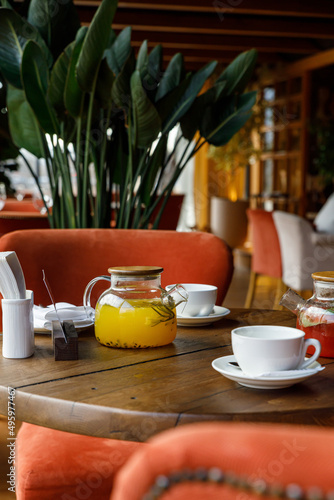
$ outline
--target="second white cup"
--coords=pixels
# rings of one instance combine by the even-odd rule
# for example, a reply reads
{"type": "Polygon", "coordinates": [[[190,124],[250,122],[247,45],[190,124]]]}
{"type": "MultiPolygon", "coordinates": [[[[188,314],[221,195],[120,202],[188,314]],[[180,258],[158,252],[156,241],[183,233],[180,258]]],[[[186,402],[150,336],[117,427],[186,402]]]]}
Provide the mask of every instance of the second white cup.
{"type": "MultiPolygon", "coordinates": [[[[213,310],[214,306],[216,302],[217,294],[217,287],[212,285],[191,283],[180,283],[186,290],[188,294],[188,298],[187,303],[182,303],[176,308],[178,316],[188,316],[192,317],[201,316],[208,316],[213,310]]],[[[168,285],[165,290],[167,290],[176,285],[168,285]]]]}
{"type": "Polygon", "coordinates": [[[245,374],[249,376],[260,376],[266,373],[288,370],[301,369],[311,365],[318,357],[321,351],[321,345],[319,341],[315,339],[304,339],[304,332],[299,329],[281,326],[254,325],[250,326],[240,327],[232,330],[232,345],[233,353],[240,367],[245,374]],[[315,347],[315,352],[311,357],[305,360],[306,349],[311,345],[315,347]]]}

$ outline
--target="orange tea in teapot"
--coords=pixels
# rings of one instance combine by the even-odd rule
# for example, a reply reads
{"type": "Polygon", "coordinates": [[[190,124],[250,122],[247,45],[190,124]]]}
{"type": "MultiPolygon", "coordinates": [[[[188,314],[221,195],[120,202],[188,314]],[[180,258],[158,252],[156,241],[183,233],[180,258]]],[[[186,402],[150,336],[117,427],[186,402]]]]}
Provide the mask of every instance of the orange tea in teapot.
{"type": "Polygon", "coordinates": [[[153,346],[165,345],[171,342],[175,339],[177,327],[175,303],[170,306],[164,305],[160,299],[146,300],[129,299],[122,301],[119,306],[107,304],[102,301],[97,305],[95,315],[95,335],[98,341],[105,345],[113,347],[125,347],[142,348],[153,346]],[[118,332],[115,335],[111,332],[118,332]]]}

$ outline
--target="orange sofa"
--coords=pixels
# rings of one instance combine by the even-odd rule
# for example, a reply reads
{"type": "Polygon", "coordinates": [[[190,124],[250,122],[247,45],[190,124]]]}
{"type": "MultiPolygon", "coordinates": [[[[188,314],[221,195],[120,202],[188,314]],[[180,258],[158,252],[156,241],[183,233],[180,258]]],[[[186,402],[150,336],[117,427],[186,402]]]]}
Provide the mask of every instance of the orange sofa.
{"type": "MultiPolygon", "coordinates": [[[[163,267],[162,286],[178,282],[197,282],[218,285],[217,304],[221,304],[227,292],[233,273],[233,262],[231,250],[221,239],[209,233],[151,230],[95,229],[59,230],[45,229],[12,232],[0,238],[0,251],[16,251],[25,276],[27,288],[34,290],[35,304],[48,305],[50,301],[42,279],[42,270],[44,269],[56,301],[65,301],[81,305],[84,288],[93,277],[107,273],[108,267],[134,265],[157,265],[163,267]]],[[[71,500],[75,498],[88,498],[92,500],[103,500],[109,498],[115,472],[139,446],[146,446],[141,443],[133,443],[76,435],[23,423],[19,432],[17,443],[17,500],[71,500]]]]}

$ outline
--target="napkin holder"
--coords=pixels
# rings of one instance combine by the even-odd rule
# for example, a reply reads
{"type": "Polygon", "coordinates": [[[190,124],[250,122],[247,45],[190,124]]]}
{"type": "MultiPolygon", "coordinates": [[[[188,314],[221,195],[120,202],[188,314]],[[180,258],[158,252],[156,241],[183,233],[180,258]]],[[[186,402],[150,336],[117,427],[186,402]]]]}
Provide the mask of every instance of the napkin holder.
{"type": "Polygon", "coordinates": [[[59,321],[52,321],[52,337],[54,348],[54,357],[55,361],[70,360],[78,360],[78,338],[76,330],[73,321],[62,321],[62,328],[59,321]]]}

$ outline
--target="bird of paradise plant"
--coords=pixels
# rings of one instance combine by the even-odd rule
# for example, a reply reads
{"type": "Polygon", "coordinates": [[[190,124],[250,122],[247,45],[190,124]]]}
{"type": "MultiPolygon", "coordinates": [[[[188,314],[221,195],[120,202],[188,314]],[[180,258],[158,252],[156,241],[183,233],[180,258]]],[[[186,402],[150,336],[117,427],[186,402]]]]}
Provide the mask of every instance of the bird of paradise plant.
{"type": "MultiPolygon", "coordinates": [[[[7,84],[7,103],[9,126],[12,139],[24,159],[22,148],[45,160],[53,202],[52,211],[47,207],[51,227],[110,227],[112,199],[116,204],[116,227],[146,228],[151,224],[156,227],[177,179],[189,161],[205,143],[220,146],[227,143],[249,118],[256,98],[256,92],[244,92],[253,72],[257,55],[254,49],[241,54],[220,74],[205,92],[200,92],[216,70],[217,62],[210,62],[195,73],[186,72],[182,53],[175,54],[164,71],[163,66],[163,47],[159,44],[149,52],[147,41],[143,41],[137,56],[131,45],[131,27],[127,27],[116,36],[111,26],[117,7],[117,0],[102,0],[89,27],[81,26],[72,0],[57,3],[57,9],[52,9],[52,0],[31,0],[25,17],[16,12],[6,0],[0,0],[0,71],[7,84]],[[186,140],[167,184],[165,178],[167,166],[182,138],[186,140]],[[167,147],[169,135],[176,125],[181,131],[172,152],[167,147]],[[152,217],[158,206],[158,214],[153,222],[152,217]]],[[[26,159],[27,164],[43,196],[38,178],[26,159]]]]}

